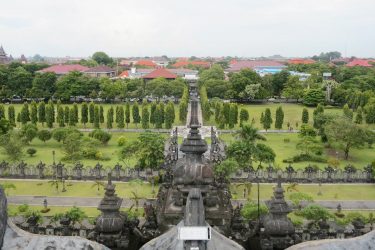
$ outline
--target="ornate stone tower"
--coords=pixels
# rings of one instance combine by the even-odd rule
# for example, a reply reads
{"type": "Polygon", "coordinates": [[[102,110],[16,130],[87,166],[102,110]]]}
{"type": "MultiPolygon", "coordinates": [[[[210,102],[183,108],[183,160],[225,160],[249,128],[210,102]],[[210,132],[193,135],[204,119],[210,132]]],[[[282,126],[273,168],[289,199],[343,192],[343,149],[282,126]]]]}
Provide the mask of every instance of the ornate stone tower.
{"type": "Polygon", "coordinates": [[[198,121],[198,98],[192,95],[190,104],[191,108],[190,116],[189,133],[180,147],[180,151],[183,153],[183,157],[179,159],[167,169],[166,179],[170,179],[160,187],[157,199],[156,208],[157,220],[160,230],[164,231],[182,220],[184,213],[184,209],[189,192],[193,188],[199,188],[203,198],[203,202],[205,210],[206,220],[210,225],[218,227],[223,233],[227,233],[231,224],[232,206],[230,200],[230,192],[227,185],[215,182],[213,171],[213,162],[203,155],[208,149],[207,143],[202,137],[199,132],[200,125],[198,121]]]}
{"type": "Polygon", "coordinates": [[[294,242],[293,237],[295,230],[291,220],[286,216],[292,211],[286,202],[284,198],[284,190],[281,185],[281,179],[279,175],[277,186],[274,191],[274,197],[270,200],[268,204],[269,210],[269,214],[265,217],[264,222],[264,237],[261,241],[261,244],[265,246],[261,249],[284,249],[293,244],[294,242]]]}

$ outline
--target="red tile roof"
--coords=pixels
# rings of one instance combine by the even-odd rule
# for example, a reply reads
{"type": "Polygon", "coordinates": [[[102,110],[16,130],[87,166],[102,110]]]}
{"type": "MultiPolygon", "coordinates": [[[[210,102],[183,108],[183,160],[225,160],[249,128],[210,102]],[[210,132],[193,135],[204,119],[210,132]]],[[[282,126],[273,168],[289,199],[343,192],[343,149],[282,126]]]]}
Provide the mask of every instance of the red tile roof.
{"type": "Polygon", "coordinates": [[[373,65],[368,62],[371,62],[372,60],[359,59],[355,59],[352,61],[345,65],[349,67],[359,66],[366,67],[372,67],[373,65]]]}
{"type": "Polygon", "coordinates": [[[288,64],[311,64],[315,63],[315,61],[311,59],[307,59],[295,58],[296,59],[292,59],[288,60],[288,64]]]}
{"type": "Polygon", "coordinates": [[[144,76],[141,78],[148,79],[162,78],[169,79],[176,79],[177,77],[178,76],[174,74],[166,69],[163,68],[159,68],[144,76]]]}
{"type": "Polygon", "coordinates": [[[210,65],[210,63],[205,61],[179,61],[172,65],[173,67],[178,68],[185,67],[191,64],[191,65],[205,67],[209,67],[210,65]]]}
{"type": "Polygon", "coordinates": [[[153,61],[149,60],[141,60],[137,61],[135,65],[144,66],[153,67],[157,67],[157,63],[156,65],[153,61]]]}
{"type": "Polygon", "coordinates": [[[84,72],[91,73],[103,73],[114,72],[115,70],[107,66],[99,66],[91,68],[90,68],[84,72]]]}
{"type": "Polygon", "coordinates": [[[286,66],[278,62],[270,60],[253,60],[255,61],[250,60],[248,61],[239,61],[236,63],[232,64],[228,70],[229,71],[239,71],[242,69],[248,68],[253,69],[265,67],[284,67],[286,66]]]}
{"type": "Polygon", "coordinates": [[[125,78],[129,77],[129,72],[126,70],[122,72],[119,76],[121,78],[125,78]]]}
{"type": "Polygon", "coordinates": [[[90,68],[81,65],[75,64],[71,64],[73,65],[54,65],[47,68],[43,69],[37,72],[44,73],[49,72],[53,72],[60,75],[65,74],[66,74],[72,71],[76,71],[83,72],[89,69],[90,68]]]}

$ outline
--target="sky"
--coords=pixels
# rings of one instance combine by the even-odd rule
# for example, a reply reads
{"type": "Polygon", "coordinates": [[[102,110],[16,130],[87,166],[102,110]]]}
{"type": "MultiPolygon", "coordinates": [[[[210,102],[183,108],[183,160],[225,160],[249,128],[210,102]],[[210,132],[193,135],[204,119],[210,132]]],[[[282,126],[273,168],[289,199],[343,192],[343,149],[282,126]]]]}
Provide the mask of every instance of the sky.
{"type": "Polygon", "coordinates": [[[24,0],[0,0],[0,42],[8,54],[18,57],[22,54],[27,55],[87,57],[98,51],[103,51],[113,57],[166,55],[171,57],[182,56],[228,56],[253,57],[279,55],[290,57],[304,57],[330,51],[340,51],[344,56],[375,57],[375,0],[191,0],[187,1],[175,0],[24,0]]]}

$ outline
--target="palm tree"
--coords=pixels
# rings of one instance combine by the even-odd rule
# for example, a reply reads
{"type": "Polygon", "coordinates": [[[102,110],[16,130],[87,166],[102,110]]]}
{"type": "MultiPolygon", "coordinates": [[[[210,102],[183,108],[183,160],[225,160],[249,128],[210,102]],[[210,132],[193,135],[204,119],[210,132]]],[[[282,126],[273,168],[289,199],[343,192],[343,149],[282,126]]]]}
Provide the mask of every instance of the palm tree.
{"type": "Polygon", "coordinates": [[[266,139],[263,135],[259,134],[258,129],[254,127],[251,125],[243,125],[240,130],[237,131],[236,134],[239,139],[244,140],[250,142],[254,142],[257,140],[261,140],[265,141],[266,139]]]}
{"type": "Polygon", "coordinates": [[[96,187],[97,189],[97,195],[100,195],[100,187],[104,187],[104,183],[102,181],[96,180],[95,179],[94,183],[91,188],[92,188],[96,187]]]}
{"type": "Polygon", "coordinates": [[[59,179],[58,181],[55,177],[53,180],[48,181],[48,183],[50,183],[53,188],[54,186],[57,194],[59,192],[58,188],[59,190],[59,179]]]}

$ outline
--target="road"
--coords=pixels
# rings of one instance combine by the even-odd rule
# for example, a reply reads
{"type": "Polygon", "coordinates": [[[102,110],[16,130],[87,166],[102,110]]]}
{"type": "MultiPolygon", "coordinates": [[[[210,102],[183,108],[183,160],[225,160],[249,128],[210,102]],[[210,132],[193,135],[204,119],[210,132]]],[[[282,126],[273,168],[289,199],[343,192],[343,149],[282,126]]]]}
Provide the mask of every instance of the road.
{"type": "MultiPolygon", "coordinates": [[[[8,196],[8,204],[20,205],[25,204],[42,206],[44,199],[47,199],[48,205],[53,206],[68,206],[91,207],[97,207],[99,204],[102,197],[57,197],[35,196],[8,196]]],[[[323,206],[330,209],[336,209],[340,203],[343,210],[375,210],[375,200],[316,200],[315,203],[323,206]]],[[[125,208],[134,205],[134,201],[130,199],[123,199],[122,206],[125,208]]],[[[232,200],[232,204],[236,205],[240,203],[246,203],[246,200],[232,200]]],[[[142,198],[139,202],[139,206],[143,206],[146,200],[142,198]]],[[[149,199],[149,201],[153,201],[153,199],[149,199]]],[[[265,202],[262,199],[261,202],[265,202]]]]}

